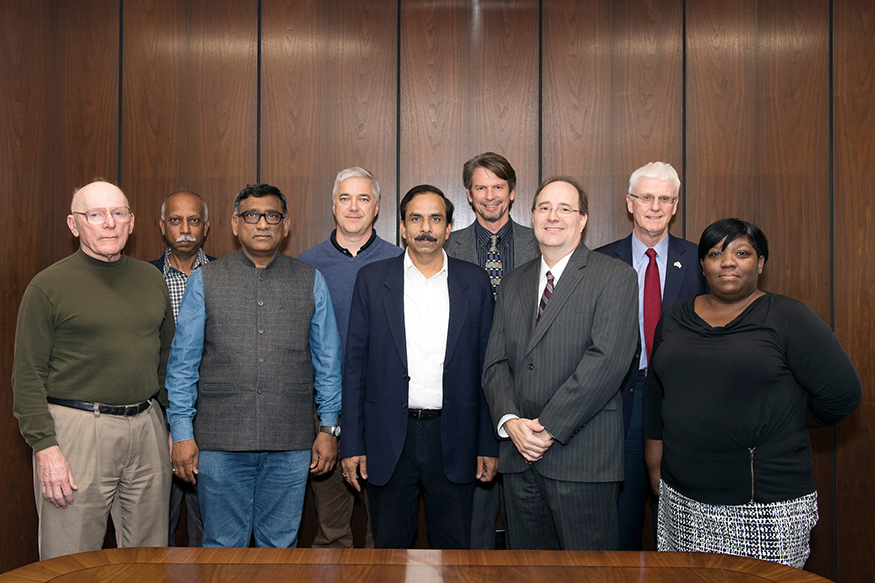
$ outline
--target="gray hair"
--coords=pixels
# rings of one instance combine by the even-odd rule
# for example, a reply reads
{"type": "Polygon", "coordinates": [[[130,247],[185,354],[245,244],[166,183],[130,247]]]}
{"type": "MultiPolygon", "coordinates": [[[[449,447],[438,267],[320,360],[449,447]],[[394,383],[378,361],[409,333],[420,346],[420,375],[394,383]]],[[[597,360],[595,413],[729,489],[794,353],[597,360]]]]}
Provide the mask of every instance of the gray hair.
{"type": "Polygon", "coordinates": [[[659,162],[651,162],[635,170],[630,177],[628,193],[633,195],[641,177],[651,178],[663,181],[673,181],[675,197],[678,195],[681,184],[677,171],[669,163],[659,162]]]}
{"type": "Polygon", "coordinates": [[[381,198],[381,189],[378,181],[371,172],[359,166],[354,166],[340,171],[337,175],[334,184],[332,192],[332,202],[334,202],[338,192],[340,184],[345,180],[351,178],[360,178],[369,179],[372,184],[372,190],[378,204],[381,198]]]}
{"type": "Polygon", "coordinates": [[[169,198],[176,194],[182,193],[192,195],[201,200],[203,207],[203,218],[204,222],[208,222],[208,208],[207,204],[199,194],[189,189],[178,189],[169,194],[162,203],[160,218],[162,221],[166,220],[166,203],[169,198]]]}

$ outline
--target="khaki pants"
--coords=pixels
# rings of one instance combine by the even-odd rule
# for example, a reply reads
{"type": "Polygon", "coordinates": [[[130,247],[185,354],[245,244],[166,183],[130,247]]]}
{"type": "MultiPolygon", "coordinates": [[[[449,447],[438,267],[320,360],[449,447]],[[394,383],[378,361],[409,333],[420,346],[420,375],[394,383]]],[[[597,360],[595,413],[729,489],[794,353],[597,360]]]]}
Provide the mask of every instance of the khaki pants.
{"type": "Polygon", "coordinates": [[[65,508],[57,508],[43,498],[40,491],[36,460],[34,458],[34,488],[39,521],[40,560],[68,554],[102,549],[108,516],[111,512],[119,547],[165,546],[167,542],[169,493],[171,472],[167,431],[158,406],[153,402],[153,406],[136,416],[129,417],[102,415],[52,404],[47,405],[53,417],[59,446],[69,465],[78,490],[73,492],[74,502],[65,508]]]}
{"type": "MultiPolygon", "coordinates": [[[[366,530],[365,548],[374,548],[374,544],[370,520],[369,502],[366,493],[366,483],[363,479],[359,482],[363,488],[361,494],[355,491],[342,476],[339,456],[335,467],[327,474],[320,476],[310,476],[310,484],[312,488],[317,518],[317,532],[312,548],[353,548],[353,536],[351,523],[356,497],[362,495],[368,519],[366,530]]],[[[317,431],[319,430],[320,422],[314,406],[314,415],[317,431]]]]}

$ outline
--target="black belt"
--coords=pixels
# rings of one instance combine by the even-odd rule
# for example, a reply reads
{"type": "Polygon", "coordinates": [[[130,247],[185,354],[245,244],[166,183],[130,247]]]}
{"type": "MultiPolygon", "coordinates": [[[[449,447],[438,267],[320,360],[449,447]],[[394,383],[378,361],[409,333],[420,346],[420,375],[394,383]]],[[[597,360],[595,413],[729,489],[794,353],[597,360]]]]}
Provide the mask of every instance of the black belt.
{"type": "Polygon", "coordinates": [[[647,369],[646,368],[644,369],[640,369],[637,376],[642,377],[646,376],[647,373],[647,369]]]}
{"type": "Polygon", "coordinates": [[[415,419],[420,420],[432,420],[436,419],[441,416],[441,410],[419,409],[408,409],[408,416],[415,419]]]}
{"type": "Polygon", "coordinates": [[[149,408],[151,401],[145,401],[136,405],[116,406],[87,402],[47,397],[47,402],[66,407],[104,414],[120,416],[135,416],[149,408]]]}

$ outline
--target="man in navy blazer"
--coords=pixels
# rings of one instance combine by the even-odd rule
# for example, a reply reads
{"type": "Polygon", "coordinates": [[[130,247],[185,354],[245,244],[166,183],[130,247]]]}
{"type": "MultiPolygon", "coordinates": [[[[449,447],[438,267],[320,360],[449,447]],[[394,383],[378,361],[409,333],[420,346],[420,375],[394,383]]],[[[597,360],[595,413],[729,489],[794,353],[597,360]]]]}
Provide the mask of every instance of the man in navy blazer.
{"type": "Polygon", "coordinates": [[[342,417],[345,423],[340,441],[343,475],[353,487],[360,490],[359,478],[367,480],[374,542],[377,548],[408,548],[414,538],[420,489],[424,490],[431,545],[435,548],[465,548],[469,547],[474,480],[491,481],[497,469],[498,445],[480,382],[480,378],[494,310],[491,284],[485,271],[476,265],[448,257],[442,247],[451,229],[453,205],[436,186],[422,185],[409,190],[400,204],[401,230],[408,250],[401,256],[363,266],[357,277],[352,300],[344,366],[342,417]]]}
{"type": "Polygon", "coordinates": [[[644,297],[646,271],[650,262],[647,252],[650,248],[655,250],[655,264],[659,271],[662,310],[680,299],[706,293],[706,286],[698,260],[697,245],[668,234],[669,223],[677,211],[680,182],[677,172],[669,163],[653,162],[638,169],[631,175],[627,197],[627,207],[633,218],[633,234],[595,250],[619,259],[636,269],[639,281],[639,348],[621,388],[626,429],[625,450],[625,478],[618,497],[618,507],[620,550],[642,550],[642,530],[648,483],[643,451],[643,441],[641,432],[643,387],[648,363],[648,344],[653,338],[646,338],[644,297]]]}

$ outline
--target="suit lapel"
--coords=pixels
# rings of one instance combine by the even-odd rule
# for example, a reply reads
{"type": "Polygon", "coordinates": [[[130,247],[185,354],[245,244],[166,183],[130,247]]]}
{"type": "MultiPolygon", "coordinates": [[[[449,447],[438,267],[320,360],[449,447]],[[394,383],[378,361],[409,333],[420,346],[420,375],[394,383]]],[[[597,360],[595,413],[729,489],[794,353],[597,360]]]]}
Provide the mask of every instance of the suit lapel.
{"type": "Polygon", "coordinates": [[[526,338],[530,337],[537,316],[536,301],[531,295],[536,288],[538,280],[540,267],[540,262],[534,261],[524,267],[520,268],[521,272],[520,278],[518,283],[513,291],[508,290],[508,296],[501,301],[508,303],[512,310],[514,306],[519,306],[516,311],[521,317],[522,321],[526,323],[527,327],[526,332],[526,338]]]}
{"type": "Polygon", "coordinates": [[[615,248],[614,253],[616,257],[631,266],[633,265],[632,256],[632,235],[630,234],[629,236],[619,241],[615,248]]]}
{"type": "Polygon", "coordinates": [[[447,343],[444,364],[445,368],[450,361],[461,337],[461,335],[468,313],[468,302],[465,294],[465,290],[468,286],[467,282],[459,276],[457,270],[452,269],[452,260],[448,258],[448,273],[449,311],[449,319],[447,337],[447,343]]]}
{"type": "Polygon", "coordinates": [[[697,258],[694,258],[686,256],[686,251],[679,239],[669,235],[669,248],[666,266],[665,282],[662,303],[663,312],[670,305],[678,300],[681,286],[686,276],[687,270],[698,267],[697,258]]]}
{"type": "Polygon", "coordinates": [[[535,347],[559,315],[563,307],[575,294],[575,290],[583,278],[588,258],[589,250],[581,243],[573,253],[559,281],[556,285],[550,300],[540,321],[532,329],[526,349],[527,354],[535,347]]]}
{"type": "Polygon", "coordinates": [[[389,330],[401,360],[407,369],[406,340],[404,314],[404,253],[397,258],[388,272],[384,284],[387,290],[383,298],[383,305],[386,315],[389,330]]]}

